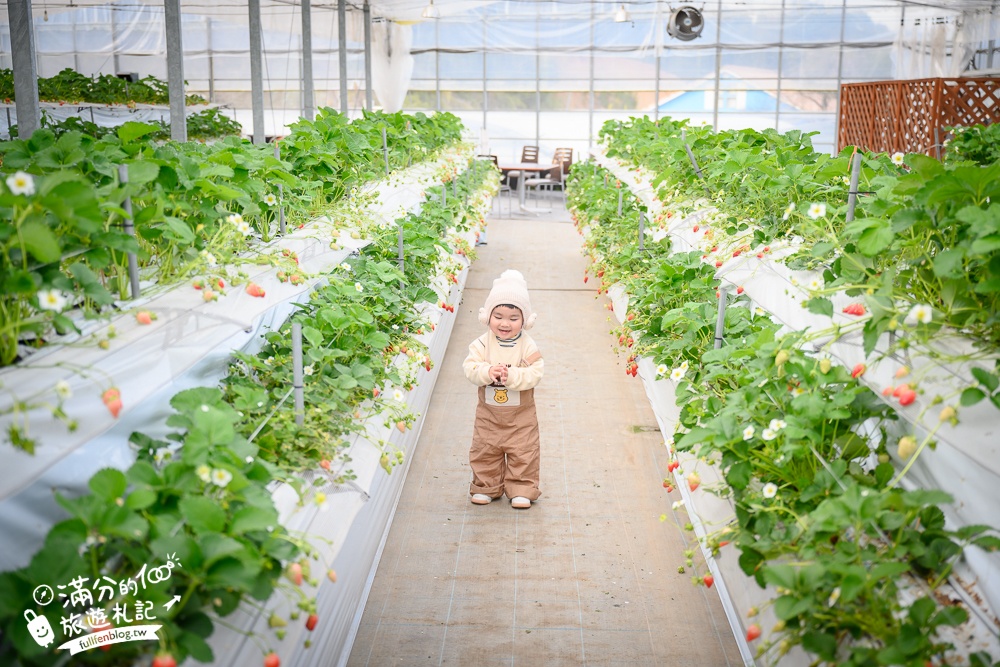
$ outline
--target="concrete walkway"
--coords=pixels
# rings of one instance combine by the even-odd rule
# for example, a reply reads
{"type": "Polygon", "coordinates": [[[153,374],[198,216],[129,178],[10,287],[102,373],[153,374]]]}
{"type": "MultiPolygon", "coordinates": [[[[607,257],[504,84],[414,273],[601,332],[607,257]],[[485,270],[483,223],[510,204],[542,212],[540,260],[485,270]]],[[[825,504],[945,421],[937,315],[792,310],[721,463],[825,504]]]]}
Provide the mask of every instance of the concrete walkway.
{"type": "Polygon", "coordinates": [[[670,513],[670,500],[660,484],[666,473],[666,452],[640,381],[624,374],[624,359],[614,355],[605,298],[596,299],[594,285],[581,282],[587,262],[580,252],[581,239],[558,203],[554,213],[543,218],[490,220],[488,241],[472,268],[458,319],[348,663],[353,666],[408,665],[494,666],[625,665],[721,667],[743,665],[715,590],[692,586],[689,574],[678,574],[687,540],[672,519],[661,523],[659,516],[670,513]],[[524,273],[538,320],[531,332],[545,358],[545,376],[535,392],[542,440],[541,499],[529,510],[513,510],[505,499],[484,507],[470,504],[468,454],[477,392],[461,371],[469,343],[485,330],[476,318],[494,278],[509,267],[524,273]]]}

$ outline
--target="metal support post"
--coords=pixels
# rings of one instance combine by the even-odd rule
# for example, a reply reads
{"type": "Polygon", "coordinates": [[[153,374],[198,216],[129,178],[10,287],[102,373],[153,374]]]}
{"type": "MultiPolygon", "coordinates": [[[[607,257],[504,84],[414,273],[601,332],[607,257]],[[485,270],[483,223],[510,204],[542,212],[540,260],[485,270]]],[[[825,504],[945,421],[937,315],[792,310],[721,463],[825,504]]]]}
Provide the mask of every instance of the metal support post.
{"type": "MultiPolygon", "coordinates": [[[[279,234],[285,234],[286,230],[286,223],[283,205],[283,184],[278,183],[279,197],[279,206],[278,210],[279,226],[279,234]]],[[[273,144],[274,150],[274,158],[280,161],[280,150],[278,142],[276,140],[273,144]]]]}
{"type": "Polygon", "coordinates": [[[381,127],[381,131],[383,146],[383,153],[385,165],[385,172],[387,177],[389,176],[390,172],[389,160],[387,142],[387,136],[385,127],[381,127]]]}
{"type": "Polygon", "coordinates": [[[645,250],[644,245],[644,213],[640,208],[639,215],[639,226],[638,233],[639,247],[640,251],[645,250]]]}
{"type": "Polygon", "coordinates": [[[315,104],[312,41],[311,16],[311,0],[302,0],[301,5],[302,14],[301,18],[302,28],[302,74],[303,96],[303,115],[308,120],[315,120],[315,104]]]}
{"type": "Polygon", "coordinates": [[[12,0],[8,4],[9,31],[14,89],[16,115],[18,122],[18,138],[27,141],[40,126],[41,119],[38,98],[36,55],[32,16],[31,0],[12,0]]]}
{"type": "Polygon", "coordinates": [[[170,110],[170,123],[171,139],[180,142],[187,142],[184,71],[183,64],[183,49],[180,0],[164,0],[164,14],[167,54],[168,86],[168,94],[170,110]]]}
{"type": "Polygon", "coordinates": [[[301,426],[304,422],[304,406],[303,373],[302,332],[302,327],[300,322],[293,322],[291,331],[292,339],[293,382],[295,423],[301,426]]]}
{"type": "MultiPolygon", "coordinates": [[[[136,254],[128,251],[127,256],[128,268],[132,298],[135,299],[139,298],[140,294],[139,274],[136,254]]],[[[135,233],[132,215],[132,204],[130,196],[126,196],[122,205],[127,214],[124,220],[123,226],[126,234],[135,237],[135,233]]],[[[127,165],[118,165],[119,182],[123,185],[128,184],[128,172],[127,165]]]]}
{"type": "Polygon", "coordinates": [[[862,158],[861,152],[856,152],[852,159],[852,166],[849,189],[848,208],[846,215],[846,221],[851,222],[854,218],[858,192],[858,188],[862,158]]]}
{"type": "Polygon", "coordinates": [[[726,310],[728,290],[725,286],[720,285],[719,290],[719,299],[718,310],[714,341],[714,348],[717,349],[721,348],[723,341],[725,309],[726,310]]]}
{"type": "Polygon", "coordinates": [[[372,57],[371,46],[372,42],[371,31],[371,11],[369,0],[365,0],[363,7],[364,41],[364,51],[366,94],[366,110],[371,111],[373,107],[372,66],[372,57]]]}
{"type": "Polygon", "coordinates": [[[339,63],[339,74],[340,102],[341,112],[346,116],[348,112],[348,93],[347,70],[346,2],[346,0],[338,0],[338,41],[339,63]]]}
{"type": "Polygon", "coordinates": [[[249,24],[249,43],[250,49],[249,56],[250,62],[253,133],[253,145],[261,145],[265,143],[262,60],[263,48],[260,8],[260,0],[249,0],[248,8],[249,24]]]}
{"type": "Polygon", "coordinates": [[[405,270],[404,267],[404,234],[403,219],[400,219],[397,224],[398,230],[398,245],[397,256],[399,269],[402,276],[400,280],[400,290],[402,291],[404,287],[405,270]]]}

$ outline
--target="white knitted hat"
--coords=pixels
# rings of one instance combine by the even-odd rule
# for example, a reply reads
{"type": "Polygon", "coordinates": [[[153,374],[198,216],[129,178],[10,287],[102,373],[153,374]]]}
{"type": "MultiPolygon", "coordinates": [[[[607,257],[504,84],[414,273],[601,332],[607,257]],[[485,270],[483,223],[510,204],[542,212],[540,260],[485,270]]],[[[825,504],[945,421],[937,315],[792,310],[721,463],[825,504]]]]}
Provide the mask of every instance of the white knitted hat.
{"type": "Polygon", "coordinates": [[[534,324],[536,316],[531,307],[526,281],[521,273],[515,270],[506,270],[494,282],[484,306],[479,312],[479,320],[482,324],[487,325],[495,307],[504,304],[510,304],[520,309],[524,318],[523,329],[529,329],[534,324]]]}

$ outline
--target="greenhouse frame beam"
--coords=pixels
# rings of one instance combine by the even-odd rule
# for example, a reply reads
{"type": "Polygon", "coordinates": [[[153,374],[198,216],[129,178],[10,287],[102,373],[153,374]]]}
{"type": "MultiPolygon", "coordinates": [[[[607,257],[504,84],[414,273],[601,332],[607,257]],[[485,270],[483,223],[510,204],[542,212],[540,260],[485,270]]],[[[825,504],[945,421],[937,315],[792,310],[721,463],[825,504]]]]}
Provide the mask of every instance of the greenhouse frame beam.
{"type": "Polygon", "coordinates": [[[338,0],[338,41],[339,63],[340,105],[341,111],[344,115],[348,115],[348,93],[347,70],[346,23],[346,0],[338,0]]]}
{"type": "Polygon", "coordinates": [[[712,124],[714,132],[719,132],[719,127],[718,123],[719,117],[719,108],[721,73],[721,61],[722,57],[721,34],[722,12],[722,0],[718,0],[717,7],[716,46],[714,95],[713,112],[713,122],[712,124]]]}
{"type": "Polygon", "coordinates": [[[184,55],[181,28],[181,15],[180,0],[164,0],[164,24],[166,36],[168,96],[170,111],[170,121],[171,139],[180,142],[187,142],[185,98],[185,90],[183,60],[184,55]]]}
{"type": "Polygon", "coordinates": [[[15,106],[17,116],[18,138],[26,140],[40,127],[40,117],[31,2],[30,0],[11,0],[8,4],[8,13],[10,26],[11,52],[12,67],[14,76],[15,106]]]}
{"type": "Polygon", "coordinates": [[[365,0],[363,8],[364,38],[364,56],[366,103],[366,109],[370,112],[373,108],[372,67],[372,48],[371,25],[371,10],[369,1],[365,0]]]}
{"type": "Polygon", "coordinates": [[[302,75],[303,97],[303,117],[308,120],[313,120],[315,109],[313,64],[312,41],[311,0],[302,0],[301,5],[302,43],[302,75]]]}
{"type": "Polygon", "coordinates": [[[248,6],[251,85],[251,95],[253,122],[252,142],[256,145],[265,144],[263,101],[262,56],[262,39],[260,13],[260,0],[249,0],[248,6]]]}

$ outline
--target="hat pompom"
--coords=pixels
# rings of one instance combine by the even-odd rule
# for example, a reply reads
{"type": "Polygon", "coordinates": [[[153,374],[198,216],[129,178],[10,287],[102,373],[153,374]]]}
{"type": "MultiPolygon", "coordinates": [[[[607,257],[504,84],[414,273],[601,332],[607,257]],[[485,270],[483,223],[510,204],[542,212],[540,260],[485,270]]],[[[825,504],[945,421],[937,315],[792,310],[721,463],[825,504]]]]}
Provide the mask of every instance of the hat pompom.
{"type": "Polygon", "coordinates": [[[480,308],[478,316],[479,322],[484,325],[489,325],[489,313],[487,313],[485,308],[480,308]]]}
{"type": "Polygon", "coordinates": [[[532,313],[525,321],[523,327],[526,330],[532,328],[535,322],[538,313],[532,313]]]}
{"type": "Polygon", "coordinates": [[[501,273],[500,278],[503,279],[515,279],[526,282],[524,276],[520,271],[513,269],[508,269],[501,273]]]}

